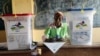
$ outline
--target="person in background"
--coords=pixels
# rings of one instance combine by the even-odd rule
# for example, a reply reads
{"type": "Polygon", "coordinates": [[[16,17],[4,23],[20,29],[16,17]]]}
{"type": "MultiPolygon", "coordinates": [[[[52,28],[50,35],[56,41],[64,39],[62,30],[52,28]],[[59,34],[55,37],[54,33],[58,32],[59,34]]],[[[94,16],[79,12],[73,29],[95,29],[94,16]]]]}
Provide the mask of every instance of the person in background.
{"type": "Polygon", "coordinates": [[[68,33],[68,29],[66,28],[68,28],[67,24],[62,23],[63,15],[63,13],[59,11],[55,13],[54,16],[54,22],[48,26],[45,30],[44,34],[45,34],[43,37],[43,41],[47,42],[51,42],[62,41],[65,39],[67,38],[65,37],[69,37],[68,33]]]}

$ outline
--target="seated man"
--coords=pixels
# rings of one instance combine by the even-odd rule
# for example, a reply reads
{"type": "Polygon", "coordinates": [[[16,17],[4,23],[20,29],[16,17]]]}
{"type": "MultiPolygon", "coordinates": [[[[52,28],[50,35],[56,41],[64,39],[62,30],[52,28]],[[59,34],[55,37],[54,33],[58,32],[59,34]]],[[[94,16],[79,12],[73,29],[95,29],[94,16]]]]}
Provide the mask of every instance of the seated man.
{"type": "Polygon", "coordinates": [[[54,15],[54,22],[47,27],[45,31],[45,36],[43,38],[44,41],[49,42],[62,41],[67,37],[68,37],[67,24],[62,23],[63,16],[62,12],[56,12],[54,15]]]}

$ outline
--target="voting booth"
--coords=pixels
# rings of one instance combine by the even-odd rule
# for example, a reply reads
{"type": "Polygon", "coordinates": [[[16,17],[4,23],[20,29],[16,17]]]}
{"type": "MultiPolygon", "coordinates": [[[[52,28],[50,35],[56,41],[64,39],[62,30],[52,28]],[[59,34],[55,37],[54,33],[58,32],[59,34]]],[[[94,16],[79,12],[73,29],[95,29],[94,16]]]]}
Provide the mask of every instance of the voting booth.
{"type": "Polygon", "coordinates": [[[2,17],[4,21],[5,25],[5,29],[6,33],[7,41],[8,50],[15,50],[26,49],[30,49],[32,44],[32,32],[31,31],[32,27],[31,22],[32,18],[32,14],[5,14],[7,15],[3,15],[3,17],[2,17]]]}

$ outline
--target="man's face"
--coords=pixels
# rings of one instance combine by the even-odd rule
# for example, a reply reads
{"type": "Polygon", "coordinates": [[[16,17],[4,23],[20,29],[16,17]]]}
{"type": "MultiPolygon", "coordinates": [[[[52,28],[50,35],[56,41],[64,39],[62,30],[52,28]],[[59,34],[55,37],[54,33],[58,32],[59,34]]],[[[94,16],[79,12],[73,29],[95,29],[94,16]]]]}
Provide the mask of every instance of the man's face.
{"type": "Polygon", "coordinates": [[[54,19],[55,23],[57,26],[61,25],[61,24],[63,17],[62,13],[58,12],[56,14],[55,12],[54,19]]]}
{"type": "Polygon", "coordinates": [[[62,16],[59,16],[55,18],[55,22],[57,23],[61,23],[62,19],[62,16]]]}
{"type": "Polygon", "coordinates": [[[60,18],[56,20],[58,21],[57,22],[59,23],[63,20],[60,18]]]}

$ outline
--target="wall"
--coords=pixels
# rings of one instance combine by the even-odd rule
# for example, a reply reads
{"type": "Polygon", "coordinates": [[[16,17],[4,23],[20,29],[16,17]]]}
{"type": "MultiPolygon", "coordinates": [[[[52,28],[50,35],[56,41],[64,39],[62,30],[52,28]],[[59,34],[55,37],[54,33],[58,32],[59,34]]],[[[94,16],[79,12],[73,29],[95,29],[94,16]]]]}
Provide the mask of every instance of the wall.
{"type": "MultiPolygon", "coordinates": [[[[33,1],[34,0],[12,0],[12,3],[13,13],[34,13],[33,10],[34,12],[33,7],[34,5],[32,4],[34,4],[33,1]]],[[[40,30],[36,29],[33,28],[33,38],[34,36],[33,40],[35,41],[39,41],[37,42],[42,41],[41,38],[41,37],[43,34],[44,30],[40,30]]],[[[100,35],[99,32],[100,34],[99,30],[100,32],[100,28],[94,28],[93,31],[93,42],[100,42],[100,37],[99,39],[100,35]]],[[[0,31],[0,37],[3,37],[1,38],[0,38],[0,42],[2,42],[6,41],[5,35],[5,31],[0,31]]],[[[34,17],[33,19],[33,24],[34,22],[34,17]]],[[[34,28],[34,23],[33,26],[34,28]]]]}
{"type": "Polygon", "coordinates": [[[20,13],[34,13],[33,10],[33,0],[12,0],[12,6],[13,12],[14,14],[18,13],[22,14],[20,13]]]}
{"type": "Polygon", "coordinates": [[[100,42],[100,28],[93,28],[93,42],[100,42]]]}
{"type": "MultiPolygon", "coordinates": [[[[34,6],[33,8],[34,5],[33,0],[12,0],[12,3],[13,13],[33,13],[34,15],[34,8],[33,10],[34,6]]],[[[33,40],[36,41],[41,41],[40,38],[43,34],[43,30],[38,30],[34,29],[34,23],[33,25],[33,38],[34,36],[33,40]],[[38,36],[38,34],[39,34],[39,35],[38,36]]],[[[33,19],[33,24],[34,22],[34,17],[33,19]]]]}
{"type": "Polygon", "coordinates": [[[1,30],[0,33],[0,42],[6,42],[6,35],[4,30],[1,30]]]}
{"type": "MultiPolygon", "coordinates": [[[[96,43],[100,42],[100,28],[93,28],[93,42],[97,42],[96,43]]],[[[36,36],[33,36],[37,38],[34,38],[34,40],[40,42],[38,41],[42,41],[41,38],[41,37],[43,34],[44,30],[34,30],[34,35],[36,36]]]]}
{"type": "MultiPolygon", "coordinates": [[[[34,5],[33,0],[12,0],[12,5],[13,13],[33,13],[34,15],[34,6],[33,8],[34,5]]],[[[43,34],[43,30],[38,30],[34,29],[34,17],[33,19],[33,38],[34,36],[33,40],[36,41],[41,41],[40,38],[43,34]],[[39,34],[39,35],[38,36],[38,34],[39,34]]]]}
{"type": "MultiPolygon", "coordinates": [[[[33,0],[12,0],[12,6],[13,14],[17,14],[28,13],[34,13],[33,10],[34,12],[33,7],[33,0]]],[[[0,32],[0,42],[5,42],[6,40],[6,35],[4,30],[3,30],[1,31],[0,32]]]]}
{"type": "Polygon", "coordinates": [[[5,42],[6,40],[6,35],[4,29],[4,25],[2,20],[1,17],[2,14],[11,13],[12,13],[11,0],[0,0],[0,42],[5,42]]]}
{"type": "MultiPolygon", "coordinates": [[[[54,18],[52,16],[55,11],[56,10],[66,12],[66,9],[71,8],[84,8],[82,7],[87,8],[96,8],[97,13],[95,14],[94,19],[94,27],[96,27],[100,25],[100,24],[97,23],[100,23],[100,18],[99,20],[100,16],[100,12],[99,14],[100,6],[98,5],[100,5],[99,1],[100,3],[100,0],[58,0],[60,1],[56,0],[35,0],[35,4],[37,5],[36,9],[37,17],[36,16],[35,20],[36,18],[35,23],[36,28],[41,28],[41,26],[44,26],[48,24],[49,21],[50,23],[50,19],[54,18]]],[[[99,37],[100,37],[99,32],[100,28],[94,28],[93,31],[93,42],[100,42],[99,37]]],[[[43,30],[36,30],[36,32],[40,34],[41,32],[41,35],[39,36],[37,35],[35,36],[40,38],[42,36],[43,32],[43,30]]]]}

